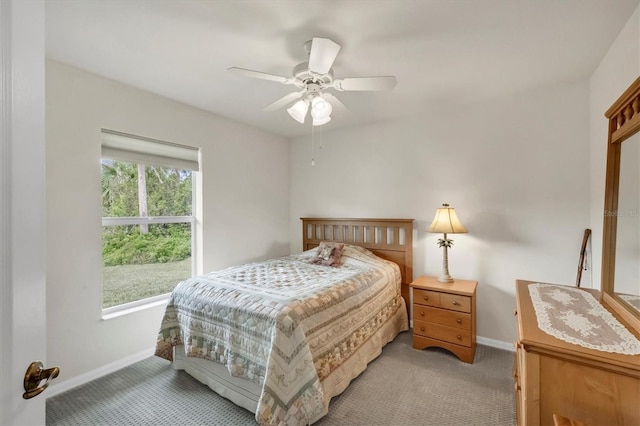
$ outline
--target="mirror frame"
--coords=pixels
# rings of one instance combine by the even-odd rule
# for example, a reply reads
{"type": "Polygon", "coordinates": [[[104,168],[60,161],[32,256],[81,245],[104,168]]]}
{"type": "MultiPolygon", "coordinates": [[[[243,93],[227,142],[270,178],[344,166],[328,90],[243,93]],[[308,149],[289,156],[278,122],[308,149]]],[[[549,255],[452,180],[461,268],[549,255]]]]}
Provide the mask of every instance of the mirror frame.
{"type": "Polygon", "coordinates": [[[623,142],[640,131],[640,76],[631,85],[612,105],[605,114],[609,124],[608,135],[606,173],[603,236],[602,257],[601,298],[602,302],[623,319],[638,333],[640,333],[640,314],[614,293],[617,217],[618,202],[621,148],[623,142]]]}

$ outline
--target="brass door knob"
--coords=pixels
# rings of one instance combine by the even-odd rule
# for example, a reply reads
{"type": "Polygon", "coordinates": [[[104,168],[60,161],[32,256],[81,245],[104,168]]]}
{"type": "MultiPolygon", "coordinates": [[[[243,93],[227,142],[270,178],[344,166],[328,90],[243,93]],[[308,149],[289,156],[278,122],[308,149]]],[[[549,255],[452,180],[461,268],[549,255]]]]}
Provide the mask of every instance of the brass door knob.
{"type": "Polygon", "coordinates": [[[23,383],[25,391],[22,398],[27,399],[32,398],[40,394],[47,388],[51,381],[59,375],[59,367],[54,367],[47,369],[43,369],[43,363],[40,361],[35,361],[30,364],[25,374],[23,383]],[[43,380],[45,380],[44,384],[40,385],[43,380]]]}

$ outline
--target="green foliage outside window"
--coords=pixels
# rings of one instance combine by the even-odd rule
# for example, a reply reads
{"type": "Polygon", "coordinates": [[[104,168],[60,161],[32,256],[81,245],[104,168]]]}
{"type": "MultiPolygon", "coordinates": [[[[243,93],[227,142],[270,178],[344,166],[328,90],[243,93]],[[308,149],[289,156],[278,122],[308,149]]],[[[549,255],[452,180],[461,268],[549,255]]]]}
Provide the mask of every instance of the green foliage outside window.
{"type": "Polygon", "coordinates": [[[141,233],[137,225],[103,227],[103,261],[105,266],[136,264],[161,263],[183,260],[191,255],[191,232],[189,224],[160,224],[156,225],[149,225],[149,233],[141,233]]]}
{"type": "MultiPolygon", "coordinates": [[[[191,228],[189,224],[157,224],[148,226],[148,232],[140,232],[138,225],[103,227],[103,260],[105,266],[172,262],[185,259],[191,255],[191,228]]],[[[192,173],[189,171],[152,166],[145,166],[147,209],[149,216],[189,216],[192,212],[192,173]]],[[[138,192],[138,165],[134,164],[102,159],[102,217],[139,217],[138,192]]]]}
{"type": "MultiPolygon", "coordinates": [[[[148,212],[149,216],[186,216],[192,214],[192,175],[190,171],[146,165],[145,169],[146,173],[146,185],[148,212]]],[[[137,164],[125,163],[102,159],[102,217],[133,217],[138,216],[138,193],[137,164]]]]}

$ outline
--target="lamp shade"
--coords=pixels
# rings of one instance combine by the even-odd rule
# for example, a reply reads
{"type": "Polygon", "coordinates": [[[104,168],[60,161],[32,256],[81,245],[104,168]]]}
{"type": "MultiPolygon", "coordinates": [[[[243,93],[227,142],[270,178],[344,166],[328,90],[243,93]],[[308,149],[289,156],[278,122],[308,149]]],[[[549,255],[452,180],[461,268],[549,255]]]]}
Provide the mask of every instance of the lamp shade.
{"type": "Polygon", "coordinates": [[[427,230],[428,232],[449,234],[452,233],[468,233],[467,229],[462,224],[459,220],[453,207],[451,207],[447,204],[443,204],[443,206],[437,209],[435,217],[433,221],[427,230]]]}
{"type": "Polygon", "coordinates": [[[331,117],[329,115],[328,117],[321,119],[317,119],[313,118],[313,124],[314,126],[318,126],[323,125],[331,121],[331,117]]]}
{"type": "Polygon", "coordinates": [[[332,111],[332,105],[321,96],[317,96],[312,100],[311,109],[311,114],[314,119],[320,121],[325,119],[329,117],[332,111]]]}
{"type": "Polygon", "coordinates": [[[300,100],[291,107],[286,110],[292,118],[301,123],[304,123],[305,119],[308,109],[308,101],[304,100],[300,100]]]}

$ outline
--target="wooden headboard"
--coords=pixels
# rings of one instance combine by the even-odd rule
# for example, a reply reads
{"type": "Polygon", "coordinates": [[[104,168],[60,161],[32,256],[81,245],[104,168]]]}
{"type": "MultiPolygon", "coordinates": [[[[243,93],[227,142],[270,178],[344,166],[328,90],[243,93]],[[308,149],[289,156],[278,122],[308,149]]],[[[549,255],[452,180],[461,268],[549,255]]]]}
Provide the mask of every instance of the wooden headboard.
{"type": "Polygon", "coordinates": [[[410,290],[409,285],[413,280],[413,219],[388,219],[366,218],[350,219],[328,218],[301,218],[303,225],[303,250],[308,250],[318,246],[321,241],[332,241],[361,246],[370,250],[379,257],[393,262],[399,265],[402,277],[402,295],[408,307],[410,290]]]}

